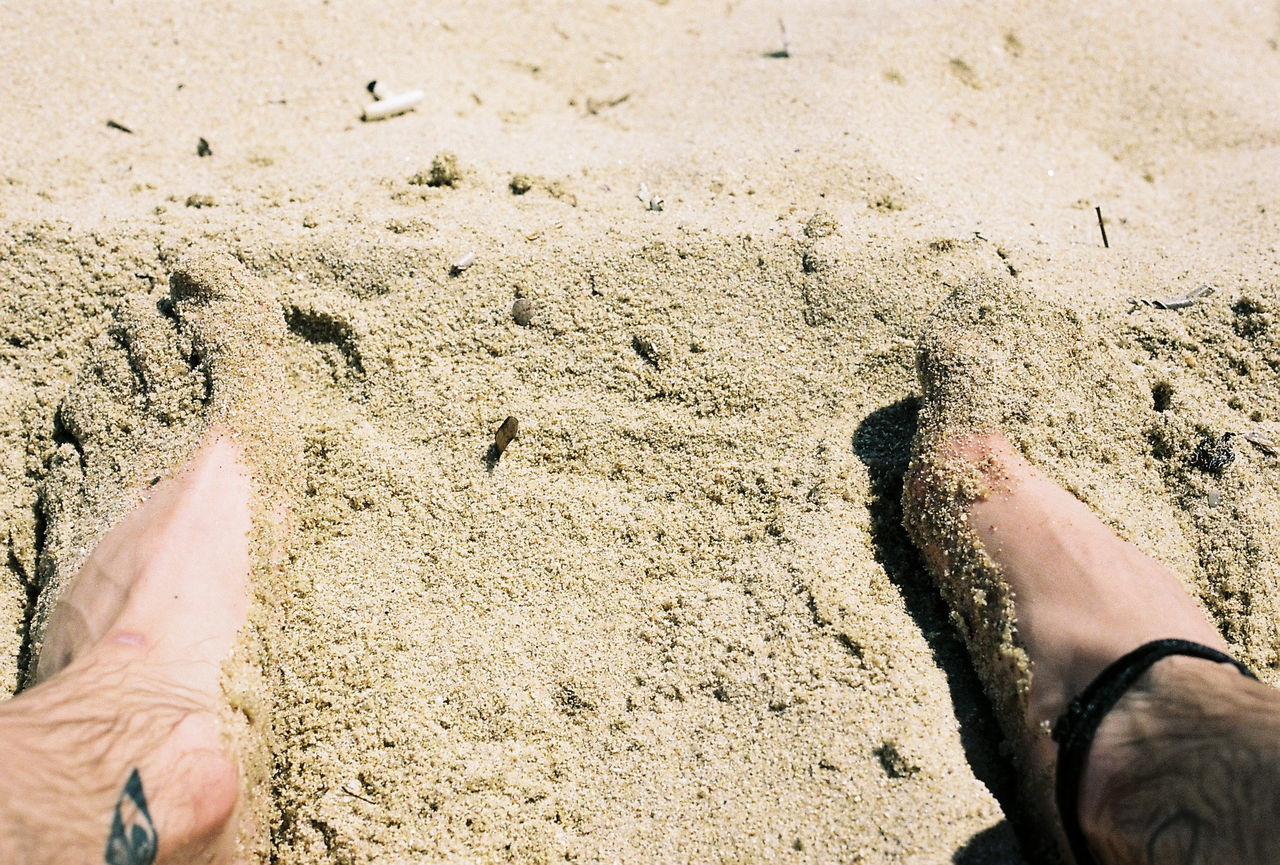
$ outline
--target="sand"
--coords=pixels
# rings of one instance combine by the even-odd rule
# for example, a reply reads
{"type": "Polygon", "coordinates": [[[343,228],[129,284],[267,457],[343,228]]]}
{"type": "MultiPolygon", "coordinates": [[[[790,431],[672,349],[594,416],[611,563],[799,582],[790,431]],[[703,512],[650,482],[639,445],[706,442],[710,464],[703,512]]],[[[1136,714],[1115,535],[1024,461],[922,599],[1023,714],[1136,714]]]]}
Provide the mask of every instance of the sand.
{"type": "MultiPolygon", "coordinates": [[[[0,579],[0,682],[18,688],[46,542],[50,467],[69,442],[57,406],[122,314],[157,302],[190,249],[227,251],[276,292],[289,331],[280,362],[303,445],[304,485],[289,562],[256,575],[276,617],[253,650],[271,753],[268,817],[275,863],[465,861],[667,861],[1022,862],[1008,818],[1017,805],[988,703],[901,523],[899,493],[918,407],[913,350],[930,308],[971,279],[1004,279],[1073,311],[1090,335],[1066,404],[1033,387],[1019,445],[1123,533],[1171,567],[1203,603],[1241,658],[1276,683],[1280,459],[1243,436],[1280,438],[1277,245],[1280,228],[1280,12],[1262,3],[786,3],[790,56],[783,58],[776,3],[635,2],[621,5],[322,3],[167,8],[134,1],[0,10],[0,335],[0,533],[10,553],[0,579]],[[359,121],[369,79],[427,93],[413,112],[373,124],[359,121]],[[1170,311],[1128,302],[1181,296],[1203,284],[1216,290],[1194,306],[1170,311]],[[520,435],[494,460],[493,433],[511,415],[520,435]]],[[[999,372],[1017,384],[1020,357],[1004,357],[999,372]]]]}

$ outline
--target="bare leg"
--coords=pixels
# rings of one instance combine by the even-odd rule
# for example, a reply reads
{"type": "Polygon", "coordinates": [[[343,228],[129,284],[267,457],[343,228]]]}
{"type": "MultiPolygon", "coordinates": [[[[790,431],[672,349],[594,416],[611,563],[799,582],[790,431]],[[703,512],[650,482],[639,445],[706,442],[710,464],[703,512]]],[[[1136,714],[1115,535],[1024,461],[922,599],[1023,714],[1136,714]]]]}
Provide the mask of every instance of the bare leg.
{"type": "Polygon", "coordinates": [[[172,476],[146,488],[146,498],[106,533],[50,605],[38,669],[38,684],[0,705],[0,764],[6,767],[6,783],[0,786],[0,861],[7,863],[228,863],[244,857],[242,774],[224,697],[224,665],[235,644],[249,607],[254,516],[275,522],[275,510],[253,508],[259,459],[271,449],[257,435],[243,433],[246,401],[264,405],[249,387],[238,386],[235,366],[259,366],[257,376],[268,379],[280,331],[271,320],[280,314],[260,298],[222,295],[212,283],[229,272],[214,266],[174,281],[179,318],[193,333],[213,388],[201,411],[205,428],[191,457],[172,476]]]}
{"type": "MultiPolygon", "coordinates": [[[[1183,638],[1226,651],[1225,644],[1172,573],[1120,538],[1080,502],[1029,464],[999,432],[1003,419],[993,405],[979,406],[984,381],[963,379],[981,366],[971,353],[984,351],[982,334],[956,339],[954,308],[940,313],[945,340],[924,339],[920,368],[926,400],[904,501],[908,525],[949,601],[1018,754],[1019,769],[1041,820],[1056,821],[1046,784],[1056,768],[1057,747],[1048,734],[1050,726],[1104,667],[1135,647],[1158,638],[1183,638]]],[[[1175,656],[1155,664],[1106,716],[1093,743],[1080,791],[1081,825],[1098,859],[1105,863],[1280,862],[1280,694],[1225,665],[1175,656]]]]}

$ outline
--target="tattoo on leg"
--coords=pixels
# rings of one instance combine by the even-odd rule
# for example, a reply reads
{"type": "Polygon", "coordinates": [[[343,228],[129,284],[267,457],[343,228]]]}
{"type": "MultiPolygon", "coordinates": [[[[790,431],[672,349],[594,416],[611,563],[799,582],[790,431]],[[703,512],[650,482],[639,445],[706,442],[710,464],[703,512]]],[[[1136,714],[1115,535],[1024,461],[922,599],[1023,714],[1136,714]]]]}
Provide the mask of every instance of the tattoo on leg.
{"type": "Polygon", "coordinates": [[[104,856],[107,865],[153,865],[157,849],[157,837],[154,825],[148,809],[139,774],[136,768],[131,773],[118,799],[104,856]]]}

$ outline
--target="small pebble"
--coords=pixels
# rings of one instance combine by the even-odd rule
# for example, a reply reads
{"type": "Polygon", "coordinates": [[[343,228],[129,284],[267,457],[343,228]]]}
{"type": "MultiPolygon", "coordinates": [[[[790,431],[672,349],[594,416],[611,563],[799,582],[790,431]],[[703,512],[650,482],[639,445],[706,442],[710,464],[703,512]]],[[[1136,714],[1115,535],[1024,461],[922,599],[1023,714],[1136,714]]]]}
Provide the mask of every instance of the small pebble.
{"type": "Polygon", "coordinates": [[[674,351],[673,341],[665,328],[657,326],[642,328],[633,335],[632,345],[639,355],[656,368],[661,369],[669,368],[673,359],[674,351]]]}
{"type": "Polygon", "coordinates": [[[811,238],[821,238],[829,236],[837,232],[838,224],[834,217],[828,212],[820,210],[812,215],[806,222],[803,228],[804,236],[811,238]]]}
{"type": "Polygon", "coordinates": [[[664,208],[664,200],[659,196],[650,192],[647,184],[641,183],[636,197],[645,205],[646,210],[650,211],[661,212],[664,208]]]}
{"type": "Polygon", "coordinates": [[[519,425],[517,419],[513,416],[508,416],[501,425],[495,432],[495,448],[499,457],[503,454],[513,439],[517,436],[519,425]]]}
{"type": "Polygon", "coordinates": [[[455,155],[447,151],[436,154],[429,169],[416,171],[408,180],[410,184],[416,186],[443,187],[454,188],[461,179],[461,172],[455,155]]]}
{"type": "Polygon", "coordinates": [[[513,320],[519,325],[524,326],[528,326],[532,323],[533,304],[528,298],[517,298],[512,305],[511,313],[513,320]]]}
{"type": "Polygon", "coordinates": [[[200,137],[198,140],[196,152],[199,157],[206,157],[212,155],[212,151],[208,142],[204,137],[200,137]]]}
{"type": "Polygon", "coordinates": [[[434,157],[429,174],[428,185],[434,187],[455,187],[461,178],[461,173],[456,155],[450,152],[442,151],[434,157]]]}

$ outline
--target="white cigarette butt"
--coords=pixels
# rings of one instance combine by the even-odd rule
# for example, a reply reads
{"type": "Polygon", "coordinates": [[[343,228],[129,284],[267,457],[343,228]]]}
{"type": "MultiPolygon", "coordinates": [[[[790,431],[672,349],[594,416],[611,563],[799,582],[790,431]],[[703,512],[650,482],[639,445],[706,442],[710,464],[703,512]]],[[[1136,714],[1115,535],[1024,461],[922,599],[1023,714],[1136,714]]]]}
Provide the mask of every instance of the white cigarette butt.
{"type": "Polygon", "coordinates": [[[461,273],[469,268],[474,264],[476,257],[475,252],[468,252],[455,261],[451,266],[451,272],[455,274],[461,273]]]}
{"type": "Polygon", "coordinates": [[[425,94],[420,90],[413,90],[383,98],[378,101],[369,104],[364,108],[362,120],[371,121],[383,119],[403,113],[411,109],[424,98],[425,94]]]}

